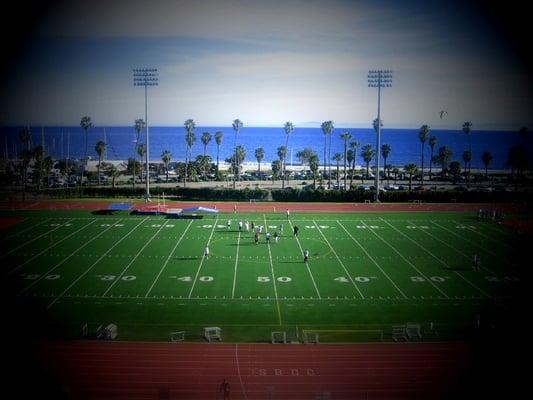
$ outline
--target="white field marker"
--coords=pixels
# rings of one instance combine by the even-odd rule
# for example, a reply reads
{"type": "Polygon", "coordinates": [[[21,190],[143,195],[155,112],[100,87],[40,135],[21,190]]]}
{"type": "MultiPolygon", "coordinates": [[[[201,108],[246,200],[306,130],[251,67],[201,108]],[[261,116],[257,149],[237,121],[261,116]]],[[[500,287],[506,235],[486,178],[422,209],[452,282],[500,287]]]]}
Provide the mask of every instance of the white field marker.
{"type": "Polygon", "coordinates": [[[351,276],[351,275],[340,258],[335,251],[315,221],[313,219],[313,222],[317,228],[317,229],[321,235],[332,251],[335,256],[347,275],[352,284],[359,294],[364,300],[364,296],[355,282],[351,276]]]}
{"type": "MultiPolygon", "coordinates": [[[[390,277],[367,251],[350,233],[339,220],[337,222],[341,227],[349,236],[363,251],[366,255],[378,268],[387,278],[400,294],[405,298],[408,298],[405,294],[396,284],[390,277]]],[[[370,229],[371,232],[375,234],[374,230],[370,229]]],[[[377,237],[381,239],[379,236],[377,237]]]]}
{"type": "Polygon", "coordinates": [[[174,253],[177,247],[180,243],[193,222],[193,220],[192,219],[179,239],[176,243],[169,255],[165,261],[162,267],[151,286],[150,287],[144,297],[148,297],[151,291],[155,285],[166,266],[174,253]]]}
{"type": "Polygon", "coordinates": [[[147,217],[140,222],[132,229],[125,235],[123,236],[111,247],[102,255],[83,273],[65,289],[64,289],[62,293],[57,296],[49,305],[48,303],[47,309],[51,308],[52,306],[80,280],[98,263],[107,256],[108,253],[132,233],[142,224],[146,221],[147,217]]]}
{"type": "MultiPolygon", "coordinates": [[[[197,271],[191,288],[188,297],[190,299],[194,289],[197,280],[202,266],[205,259],[205,253],[202,257],[202,258],[197,271]]],[[[213,235],[216,225],[217,227],[218,218],[214,222],[207,244],[208,247],[213,235]]]]}

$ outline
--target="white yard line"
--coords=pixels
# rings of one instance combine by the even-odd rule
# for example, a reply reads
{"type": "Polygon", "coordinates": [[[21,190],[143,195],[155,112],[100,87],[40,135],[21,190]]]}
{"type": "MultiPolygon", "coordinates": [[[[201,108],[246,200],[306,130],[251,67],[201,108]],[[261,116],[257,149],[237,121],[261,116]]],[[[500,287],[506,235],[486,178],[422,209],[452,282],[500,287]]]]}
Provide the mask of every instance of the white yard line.
{"type": "MultiPolygon", "coordinates": [[[[201,261],[197,270],[192,286],[189,293],[188,298],[191,298],[195,285],[205,258],[205,254],[201,257],[201,261]]],[[[218,217],[214,222],[212,230],[207,243],[207,247],[209,244],[213,235],[213,234],[218,222],[218,217]]]]}
{"type": "MultiPolygon", "coordinates": [[[[430,251],[417,243],[419,247],[425,250],[429,254],[443,265],[452,272],[461,278],[470,285],[477,290],[487,297],[491,297],[487,292],[480,288],[465,277],[457,271],[453,270],[447,263],[438,257],[430,251]]],[[[468,260],[470,261],[470,258],[465,254],[458,250],[439,238],[435,236],[423,229],[420,229],[422,232],[445,245],[446,246],[460,254],[468,260]]],[[[414,226],[418,226],[410,221],[407,222],[414,226]]]]}
{"type": "Polygon", "coordinates": [[[181,236],[174,246],[172,250],[165,261],[162,267],[151,286],[150,287],[144,297],[148,297],[159,278],[175,251],[177,247],[180,243],[185,235],[192,224],[193,220],[191,220],[181,236]]]}
{"type": "Polygon", "coordinates": [[[131,260],[121,272],[117,278],[111,283],[107,289],[103,294],[104,298],[110,290],[114,287],[117,282],[119,282],[129,268],[135,261],[144,250],[161,231],[165,226],[168,222],[168,220],[162,224],[159,228],[142,247],[135,255],[131,260]]]}
{"type": "Polygon", "coordinates": [[[62,227],[67,223],[73,219],[70,219],[51,230],[44,233],[30,240],[26,241],[18,246],[12,249],[6,253],[0,255],[0,259],[1,259],[12,253],[20,248],[25,246],[30,243],[44,236],[48,235],[58,229],[62,227]]]}
{"type": "MultiPolygon", "coordinates": [[[[114,296],[112,295],[108,296],[77,294],[67,294],[60,297],[65,299],[98,300],[146,301],[148,301],[144,304],[152,304],[148,302],[153,300],[164,301],[185,301],[189,302],[208,301],[215,301],[219,303],[224,303],[229,301],[248,302],[256,301],[261,302],[283,301],[308,302],[312,303],[315,302],[328,303],[342,302],[346,303],[353,302],[367,302],[371,303],[384,302],[389,302],[392,300],[386,297],[380,298],[367,298],[363,299],[359,298],[353,299],[344,298],[332,299],[311,297],[307,298],[297,297],[289,298],[291,297],[280,298],[268,297],[260,297],[228,299],[217,297],[211,297],[191,298],[176,296],[152,296],[147,298],[142,296],[118,295],[114,296]]],[[[29,294],[17,295],[17,297],[53,298],[57,297],[53,294],[41,294],[33,293],[29,294]]],[[[435,297],[430,298],[422,296],[412,296],[405,299],[409,301],[414,300],[422,300],[428,302],[435,302],[435,297]]],[[[474,299],[484,299],[484,296],[473,297],[471,296],[463,296],[461,297],[455,297],[453,301],[471,301],[474,299]]],[[[500,299],[512,298],[509,296],[501,296],[500,299]]],[[[442,295],[439,299],[445,299],[442,295]]],[[[271,326],[274,324],[270,324],[266,326],[271,326]]]]}
{"type": "Polygon", "coordinates": [[[59,244],[65,240],[66,240],[93,223],[97,220],[95,219],[94,218],[91,222],[83,226],[77,230],[73,232],[67,236],[58,241],[44,249],[42,251],[28,259],[23,263],[19,265],[7,272],[8,276],[12,274],[21,268],[25,265],[41,255],[59,244]]]}
{"type": "MultiPolygon", "coordinates": [[[[272,279],[275,294],[277,310],[278,313],[279,325],[282,325],[281,311],[280,309],[277,290],[275,273],[274,272],[272,256],[270,247],[270,243],[268,243],[267,248],[268,246],[269,257],[271,269],[272,279]]],[[[263,214],[265,225],[265,229],[267,232],[268,228],[268,224],[267,224],[265,215],[263,214]]]]}
{"type": "Polygon", "coordinates": [[[3,239],[6,240],[7,240],[17,236],[29,230],[31,230],[41,225],[50,220],[50,218],[46,218],[46,219],[37,224],[31,226],[22,230],[21,231],[8,236],[3,239]]]}
{"type": "MultiPolygon", "coordinates": [[[[313,284],[316,291],[319,299],[321,299],[322,298],[319,291],[317,286],[313,275],[309,266],[308,262],[305,263],[305,264],[308,271],[313,284]]],[[[300,243],[298,236],[295,236],[296,240],[301,252],[303,258],[304,251],[300,243]]],[[[291,219],[290,221],[289,219],[289,223],[291,227],[291,231],[293,231],[294,230],[291,219]]]]}
{"type": "Polygon", "coordinates": [[[458,225],[465,226],[468,231],[475,233],[489,240],[507,248],[511,250],[513,250],[512,246],[509,245],[503,242],[501,242],[476,230],[471,228],[463,223],[454,220],[453,222],[457,224],[458,225]]]}
{"type": "MultiPolygon", "coordinates": [[[[408,264],[424,278],[426,282],[430,283],[432,286],[447,298],[449,298],[449,297],[444,291],[434,284],[432,280],[430,279],[417,268],[414,264],[404,257],[402,253],[400,252],[393,246],[389,243],[383,239],[382,239],[386,244],[408,264]]],[[[389,223],[381,218],[380,219],[381,221],[387,224],[402,235],[403,236],[410,240],[411,240],[409,237],[402,232],[397,229],[389,223]]],[[[380,236],[376,233],[377,236],[381,238],[381,236],[380,236]]],[[[361,222],[364,224],[363,220],[361,222]]]]}
{"type": "Polygon", "coordinates": [[[323,233],[320,229],[317,223],[313,219],[313,222],[316,227],[318,231],[321,235],[330,248],[347,275],[347,276],[359,294],[363,299],[365,298],[361,291],[353,279],[350,273],[347,269],[342,261],[323,233]]]}
{"type": "Polygon", "coordinates": [[[234,299],[235,289],[236,284],[237,268],[238,264],[239,246],[240,242],[241,232],[239,231],[237,243],[236,257],[235,261],[234,270],[233,284],[232,291],[232,297],[230,298],[234,299]]]}
{"type": "Polygon", "coordinates": [[[444,226],[433,221],[428,221],[431,223],[448,232],[462,240],[471,244],[475,246],[482,251],[483,251],[501,260],[510,265],[514,265],[508,261],[504,258],[492,251],[472,241],[467,238],[460,235],[459,235],[450,229],[449,229],[444,226]]]}
{"type": "Polygon", "coordinates": [[[48,303],[47,309],[51,308],[62,296],[66,293],[80,280],[99,262],[106,257],[109,252],[125,239],[141,225],[145,222],[147,218],[145,218],[125,235],[123,236],[114,244],[89,267],[74,281],[60,294],[49,304],[48,303]]]}
{"type": "MultiPolygon", "coordinates": [[[[493,256],[498,258],[503,261],[507,264],[511,266],[515,265],[506,259],[500,255],[492,251],[481,246],[477,243],[468,239],[468,238],[459,235],[452,230],[449,229],[444,226],[432,221],[429,222],[457,237],[463,241],[470,243],[470,244],[475,246],[482,251],[483,251],[493,256]]],[[[487,271],[496,275],[498,275],[493,271],[484,267],[480,267],[483,269],[487,271]]]]}
{"type": "MultiPolygon", "coordinates": [[[[343,226],[339,220],[336,221],[349,236],[362,250],[366,255],[386,277],[401,295],[405,298],[408,298],[405,294],[396,284],[390,277],[367,251],[359,242],[358,240],[354,238],[346,228],[343,226]]],[[[372,229],[368,229],[373,233],[375,234],[372,229]]],[[[376,235],[379,239],[384,240],[382,238],[376,235]]]]}
{"type": "MultiPolygon", "coordinates": [[[[121,221],[120,218],[118,221],[111,225],[95,236],[90,239],[89,241],[85,242],[73,252],[50,269],[46,272],[38,279],[34,281],[19,292],[19,295],[23,293],[32,287],[64,263],[82,249],[90,243],[95,240],[106,232],[121,221]]],[[[78,231],[85,228],[96,221],[93,221],[87,225],[86,225],[72,234],[79,232],[78,231]]],[[[73,235],[68,235],[71,236],[73,235]]]]}
{"type": "Polygon", "coordinates": [[[239,361],[238,352],[238,344],[235,344],[235,355],[237,370],[240,383],[241,389],[244,399],[245,400],[247,400],[247,394],[245,389],[244,386],[241,374],[239,361]]]}

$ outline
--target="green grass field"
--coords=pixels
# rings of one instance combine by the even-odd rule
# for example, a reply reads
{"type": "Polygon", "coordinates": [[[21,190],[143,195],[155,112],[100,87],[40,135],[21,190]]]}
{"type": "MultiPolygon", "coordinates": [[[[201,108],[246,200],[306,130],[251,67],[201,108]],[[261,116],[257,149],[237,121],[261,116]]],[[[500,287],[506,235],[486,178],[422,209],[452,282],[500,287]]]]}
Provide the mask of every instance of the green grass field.
{"type": "Polygon", "coordinates": [[[289,341],[302,340],[304,332],[319,332],[321,342],[390,340],[393,324],[420,323],[424,340],[464,338],[472,329],[478,314],[486,320],[512,300],[524,281],[521,255],[517,248],[517,235],[508,227],[478,220],[472,213],[295,214],[289,222],[283,214],[226,214],[200,219],[171,219],[160,216],[135,216],[124,213],[101,216],[82,211],[27,211],[14,214],[24,218],[21,222],[4,229],[0,259],[13,301],[39,307],[46,315],[46,333],[69,338],[80,337],[82,326],[86,323],[92,335],[100,324],[117,323],[121,340],[169,340],[171,331],[186,331],[186,340],[200,340],[205,326],[221,326],[224,341],[269,341],[272,331],[286,331],[289,341]],[[247,220],[266,227],[256,246],[251,232],[238,232],[237,220],[247,220]],[[280,223],[285,226],[279,242],[266,243],[264,232],[280,232],[280,223]],[[471,264],[474,253],[481,257],[481,270],[473,270],[471,264]],[[302,249],[309,249],[310,256],[307,264],[303,262],[302,249]],[[301,228],[297,239],[291,234],[294,224],[301,228]],[[202,256],[207,243],[210,250],[209,258],[202,256]],[[228,217],[232,220],[231,230],[226,227],[228,217]]]}

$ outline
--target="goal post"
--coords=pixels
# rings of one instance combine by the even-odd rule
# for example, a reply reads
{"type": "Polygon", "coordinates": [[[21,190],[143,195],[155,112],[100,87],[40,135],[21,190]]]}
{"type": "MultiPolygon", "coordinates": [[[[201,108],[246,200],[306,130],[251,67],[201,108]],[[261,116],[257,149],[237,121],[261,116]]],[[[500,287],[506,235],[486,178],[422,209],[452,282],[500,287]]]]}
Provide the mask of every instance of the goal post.
{"type": "Polygon", "coordinates": [[[214,340],[222,341],[221,331],[221,327],[204,327],[204,338],[209,342],[213,341],[214,340]]]}
{"type": "Polygon", "coordinates": [[[286,331],[273,331],[271,334],[271,340],[272,344],[280,343],[285,344],[287,343],[286,331]]]}
{"type": "Polygon", "coordinates": [[[171,342],[175,343],[178,342],[183,342],[185,339],[185,331],[176,331],[170,333],[170,338],[171,342]]]}

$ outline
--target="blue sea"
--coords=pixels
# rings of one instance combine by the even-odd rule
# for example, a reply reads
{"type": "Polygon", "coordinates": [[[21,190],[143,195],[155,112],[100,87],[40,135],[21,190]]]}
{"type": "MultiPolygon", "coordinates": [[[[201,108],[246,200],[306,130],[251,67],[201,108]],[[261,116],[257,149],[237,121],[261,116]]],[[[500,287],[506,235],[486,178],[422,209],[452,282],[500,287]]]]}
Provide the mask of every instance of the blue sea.
{"type": "MultiPolygon", "coordinates": [[[[44,143],[46,151],[55,158],[66,158],[68,150],[72,159],[82,158],[85,153],[85,138],[83,130],[78,127],[30,127],[33,145],[44,143]]],[[[510,131],[475,131],[471,132],[472,160],[472,168],[484,168],[481,158],[483,151],[491,151],[493,159],[489,169],[505,169],[509,147],[522,143],[518,132],[510,131]]],[[[95,127],[90,130],[88,136],[88,155],[96,160],[95,142],[106,139],[107,147],[107,159],[124,160],[134,155],[135,133],[133,127],[95,127]]],[[[263,147],[265,151],[264,163],[277,159],[277,147],[285,145],[286,135],[282,128],[262,127],[243,127],[237,136],[237,144],[246,148],[246,161],[256,162],[254,154],[256,148],[263,147]]],[[[381,144],[388,143],[391,147],[391,152],[387,162],[395,166],[403,166],[411,161],[420,165],[421,149],[417,129],[383,129],[381,144]]],[[[150,127],[150,160],[160,159],[163,151],[168,149],[172,154],[172,161],[184,161],[186,148],[184,127],[150,127]]],[[[316,151],[322,163],[323,156],[324,136],[320,128],[295,128],[289,138],[287,163],[297,165],[298,161],[296,153],[304,148],[309,147],[316,151]]],[[[196,127],[196,141],[192,149],[193,159],[204,152],[201,136],[203,132],[210,132],[213,137],[207,148],[207,152],[216,162],[216,146],[214,135],[216,131],[222,131],[224,135],[220,150],[220,162],[233,153],[234,134],[232,127],[196,127]]],[[[453,159],[462,162],[462,152],[468,149],[468,137],[460,130],[432,130],[429,136],[436,136],[438,140],[435,151],[444,144],[453,150],[453,159]]],[[[343,154],[344,149],[340,134],[347,131],[351,133],[353,140],[358,140],[362,145],[369,144],[375,147],[376,135],[373,129],[348,129],[334,129],[331,141],[331,156],[337,152],[343,154]]],[[[23,148],[18,136],[20,127],[2,127],[0,131],[0,156],[12,158],[23,148]]],[[[430,159],[430,148],[426,141],[424,161],[426,167],[430,159]]],[[[529,157],[533,154],[531,139],[527,144],[529,157]]],[[[357,165],[364,165],[361,155],[357,154],[357,165]]],[[[144,144],[145,138],[144,131],[139,141],[144,144]]]]}

